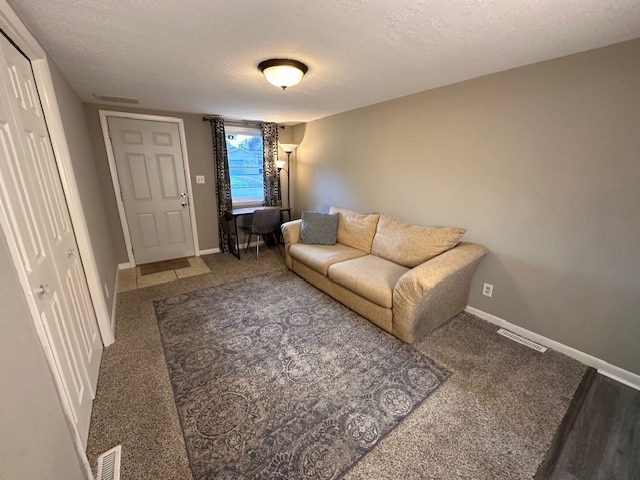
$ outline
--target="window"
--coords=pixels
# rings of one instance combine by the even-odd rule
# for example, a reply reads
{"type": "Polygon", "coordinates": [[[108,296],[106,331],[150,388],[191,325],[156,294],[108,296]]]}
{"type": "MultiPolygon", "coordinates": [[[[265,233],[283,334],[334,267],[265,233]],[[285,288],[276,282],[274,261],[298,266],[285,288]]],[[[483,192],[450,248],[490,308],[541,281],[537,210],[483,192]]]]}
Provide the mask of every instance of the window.
{"type": "Polygon", "coordinates": [[[243,204],[262,204],[264,200],[263,169],[263,146],[261,130],[238,127],[225,127],[228,161],[229,165],[232,201],[234,205],[243,204]]]}

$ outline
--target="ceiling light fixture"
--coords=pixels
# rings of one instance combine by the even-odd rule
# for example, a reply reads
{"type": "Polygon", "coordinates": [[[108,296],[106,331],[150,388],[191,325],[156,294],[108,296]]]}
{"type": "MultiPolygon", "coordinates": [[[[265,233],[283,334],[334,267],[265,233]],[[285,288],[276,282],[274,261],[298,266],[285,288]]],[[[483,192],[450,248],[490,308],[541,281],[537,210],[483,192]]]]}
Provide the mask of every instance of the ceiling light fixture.
{"type": "Polygon", "coordinates": [[[259,63],[258,68],[265,76],[268,82],[276,86],[280,87],[284,90],[299,83],[304,75],[308,71],[308,67],[303,63],[295,60],[287,59],[269,59],[259,63]]]}

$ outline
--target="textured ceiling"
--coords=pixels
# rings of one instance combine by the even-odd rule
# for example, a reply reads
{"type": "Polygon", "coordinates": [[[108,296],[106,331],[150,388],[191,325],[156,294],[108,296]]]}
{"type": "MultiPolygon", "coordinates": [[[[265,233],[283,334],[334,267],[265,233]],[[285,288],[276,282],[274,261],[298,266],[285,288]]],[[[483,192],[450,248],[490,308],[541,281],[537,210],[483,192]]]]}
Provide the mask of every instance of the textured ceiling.
{"type": "Polygon", "coordinates": [[[640,0],[236,0],[7,0],[49,54],[83,101],[97,102],[92,93],[141,99],[141,107],[162,110],[215,114],[233,118],[255,119],[285,123],[299,123],[479,76],[640,37],[640,0]],[[294,58],[306,63],[310,70],[300,84],[284,92],[267,83],[256,67],[260,61],[274,57],[294,58]]]}

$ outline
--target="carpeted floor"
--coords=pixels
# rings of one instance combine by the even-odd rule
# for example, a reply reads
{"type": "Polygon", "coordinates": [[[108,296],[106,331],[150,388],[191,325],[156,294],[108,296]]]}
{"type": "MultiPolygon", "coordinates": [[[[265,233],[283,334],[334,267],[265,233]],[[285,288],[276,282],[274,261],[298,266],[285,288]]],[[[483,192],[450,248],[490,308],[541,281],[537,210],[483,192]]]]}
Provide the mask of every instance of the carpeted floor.
{"type": "MultiPolygon", "coordinates": [[[[498,328],[463,312],[415,347],[452,373],[447,381],[344,475],[343,479],[527,479],[533,476],[548,447],[586,368],[574,360],[550,350],[542,354],[495,334],[498,328]]],[[[228,254],[203,257],[212,273],[120,294],[118,299],[116,343],[104,350],[87,451],[92,465],[101,452],[122,443],[122,480],[192,479],[152,301],[269,272],[286,270],[277,250],[265,251],[258,262],[249,254],[240,261],[228,254]]]]}

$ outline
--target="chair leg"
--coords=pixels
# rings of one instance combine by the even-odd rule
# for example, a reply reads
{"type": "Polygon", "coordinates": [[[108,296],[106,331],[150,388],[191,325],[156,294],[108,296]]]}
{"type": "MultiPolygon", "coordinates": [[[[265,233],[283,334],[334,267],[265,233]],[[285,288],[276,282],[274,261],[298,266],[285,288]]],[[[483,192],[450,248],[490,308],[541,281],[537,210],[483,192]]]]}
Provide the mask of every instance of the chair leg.
{"type": "Polygon", "coordinates": [[[259,247],[261,235],[257,234],[256,237],[257,238],[256,243],[256,260],[258,260],[259,254],[259,247]]]}
{"type": "Polygon", "coordinates": [[[280,255],[282,255],[282,252],[279,246],[279,241],[275,232],[271,234],[273,236],[274,240],[275,243],[278,249],[280,255]]]}
{"type": "Polygon", "coordinates": [[[249,249],[250,242],[252,235],[251,231],[249,234],[249,238],[248,238],[245,250],[245,253],[249,252],[248,251],[248,247],[249,249]]]}

